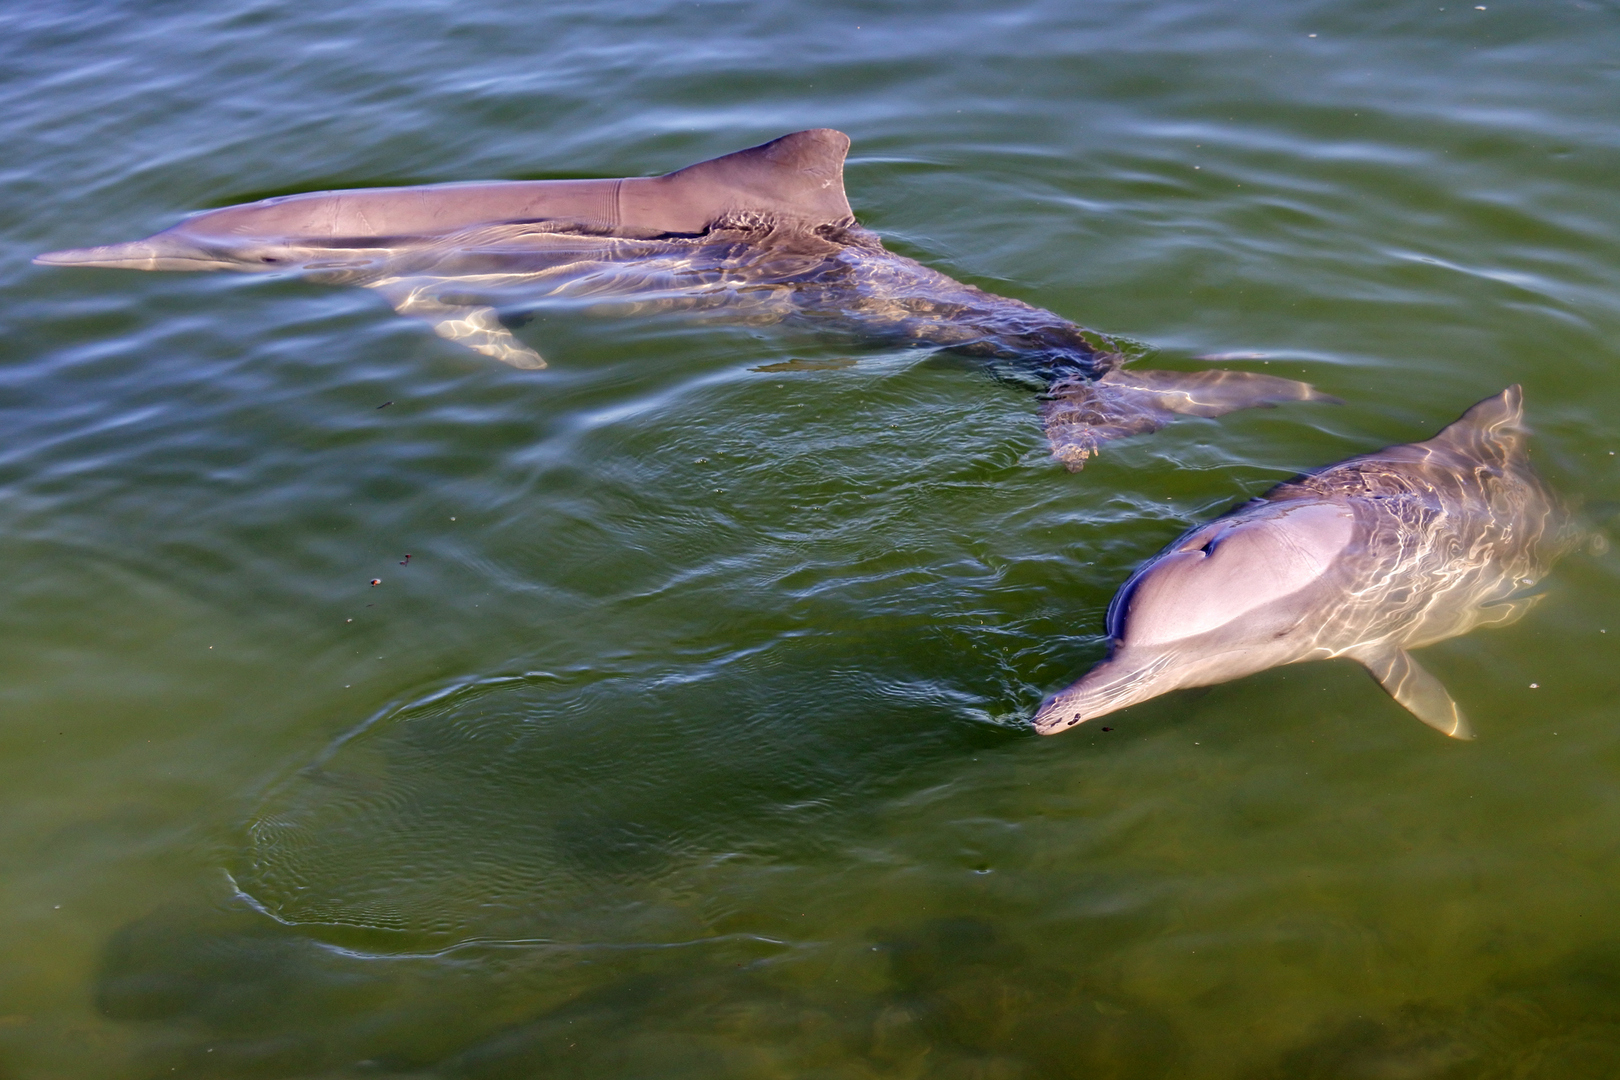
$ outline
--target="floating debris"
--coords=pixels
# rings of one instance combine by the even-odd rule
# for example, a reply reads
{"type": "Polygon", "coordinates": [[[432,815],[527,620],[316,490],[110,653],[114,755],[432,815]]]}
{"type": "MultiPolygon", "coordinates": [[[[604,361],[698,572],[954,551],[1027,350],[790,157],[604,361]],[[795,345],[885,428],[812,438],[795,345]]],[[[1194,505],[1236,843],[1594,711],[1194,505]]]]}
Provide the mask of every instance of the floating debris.
{"type": "Polygon", "coordinates": [[[855,366],[857,361],[852,358],[838,358],[819,360],[812,360],[795,358],[788,361],[759,366],[749,369],[752,371],[766,373],[833,370],[840,370],[855,366]]]}

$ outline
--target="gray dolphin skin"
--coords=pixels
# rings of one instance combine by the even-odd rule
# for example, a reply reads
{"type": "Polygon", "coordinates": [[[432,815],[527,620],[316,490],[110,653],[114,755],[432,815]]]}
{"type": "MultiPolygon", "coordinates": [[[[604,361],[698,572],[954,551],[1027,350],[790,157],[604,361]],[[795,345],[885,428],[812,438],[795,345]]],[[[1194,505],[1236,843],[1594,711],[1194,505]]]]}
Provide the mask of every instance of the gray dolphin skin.
{"type": "Polygon", "coordinates": [[[1469,721],[1441,684],[1407,652],[1481,626],[1504,626],[1521,617],[1540,597],[1528,592],[1580,537],[1551,491],[1535,476],[1526,457],[1521,388],[1516,385],[1475,405],[1433,439],[1354,458],[1289,481],[1176,541],[1137,571],[1115,596],[1108,611],[1111,654],[1076,683],[1046,701],[1032,720],[1037,731],[1049,735],[1175,689],[1220,683],[1283,664],[1345,656],[1362,663],[1393,698],[1426,723],[1456,738],[1473,738],[1469,721]]]}
{"type": "Polygon", "coordinates": [[[1040,308],[982,291],[886,250],[876,235],[857,225],[843,189],[843,164],[851,140],[841,132],[815,128],[660,176],[619,179],[465,183],[298,194],[204,212],[141,241],[41,254],[33,262],[51,266],[301,273],[315,281],[375,288],[399,313],[425,319],[439,335],[519,368],[545,367],[538,352],[514,338],[496,311],[553,304],[611,305],[616,312],[678,310],[749,322],[807,321],[876,343],[936,348],[987,359],[999,376],[1033,383],[1044,392],[1042,415],[1054,457],[1077,471],[1104,441],[1158,429],[1178,415],[1210,416],[1287,401],[1332,400],[1302,382],[1246,372],[1123,370],[1124,358],[1112,342],[1040,308]]]}

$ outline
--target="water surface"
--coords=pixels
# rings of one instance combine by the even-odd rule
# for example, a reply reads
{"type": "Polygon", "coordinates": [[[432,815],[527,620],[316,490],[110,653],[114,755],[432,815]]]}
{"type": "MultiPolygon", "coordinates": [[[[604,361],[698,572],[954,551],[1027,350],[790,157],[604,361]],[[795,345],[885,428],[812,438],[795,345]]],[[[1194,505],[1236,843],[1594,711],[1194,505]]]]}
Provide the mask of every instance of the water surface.
{"type": "Polygon", "coordinates": [[[1184,529],[1299,470],[1433,433],[1477,399],[1523,382],[1538,468],[1602,526],[1620,498],[1620,127],[1620,8],[1610,1],[992,4],[267,3],[19,4],[0,14],[0,432],[0,1077],[1494,1077],[1606,1077],[1620,1070],[1620,708],[1620,555],[1570,556],[1529,618],[1424,651],[1482,734],[1455,744],[1410,718],[1350,663],[1297,666],[1148,704],[1050,740],[1023,726],[1039,699],[1102,656],[1102,610],[1131,569],[1184,529]],[[518,331],[552,367],[518,372],[456,348],[367,294],[288,279],[34,268],[34,252],[144,237],[193,211],[293,191],[450,180],[652,175],[812,125],[850,132],[849,195],[863,224],[932,268],[1158,350],[1148,363],[1194,370],[1203,362],[1308,380],[1347,402],[1191,420],[1113,447],[1076,476],[1047,459],[1032,396],[966,362],[764,329],[544,312],[518,331]]]}

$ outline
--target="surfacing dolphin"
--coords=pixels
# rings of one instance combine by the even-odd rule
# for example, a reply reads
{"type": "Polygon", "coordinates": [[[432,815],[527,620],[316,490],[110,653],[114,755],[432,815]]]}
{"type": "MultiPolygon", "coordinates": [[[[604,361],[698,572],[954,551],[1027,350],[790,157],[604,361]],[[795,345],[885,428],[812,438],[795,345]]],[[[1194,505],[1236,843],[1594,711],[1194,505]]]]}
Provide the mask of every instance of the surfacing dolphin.
{"type": "Polygon", "coordinates": [[[623,179],[466,183],[299,194],[205,212],[141,241],[41,254],[36,264],[157,270],[299,271],[315,281],[375,288],[401,313],[427,320],[439,335],[519,368],[545,367],[539,354],[512,336],[495,309],[610,300],[621,310],[686,310],[751,322],[809,320],[880,343],[932,347],[989,359],[1003,376],[1032,380],[1045,390],[1042,416],[1054,456],[1075,471],[1107,440],[1158,429],[1179,414],[1211,417],[1248,407],[1327,398],[1302,382],[1246,372],[1123,370],[1125,359],[1111,343],[1046,310],[982,291],[886,250],[876,235],[857,225],[844,192],[843,166],[850,139],[841,132],[817,128],[659,176],[623,179]]]}
{"type": "Polygon", "coordinates": [[[1440,683],[1406,652],[1484,626],[1505,626],[1521,616],[1541,597],[1527,593],[1579,536],[1550,490],[1536,477],[1527,460],[1519,385],[1475,405],[1433,439],[1354,458],[1289,481],[1176,541],[1137,571],[1117,593],[1108,610],[1111,655],[1076,683],[1044,702],[1032,723],[1047,735],[1176,689],[1220,683],[1283,664],[1343,656],[1361,662],[1393,698],[1426,723],[1455,738],[1474,737],[1465,715],[1440,683]]]}

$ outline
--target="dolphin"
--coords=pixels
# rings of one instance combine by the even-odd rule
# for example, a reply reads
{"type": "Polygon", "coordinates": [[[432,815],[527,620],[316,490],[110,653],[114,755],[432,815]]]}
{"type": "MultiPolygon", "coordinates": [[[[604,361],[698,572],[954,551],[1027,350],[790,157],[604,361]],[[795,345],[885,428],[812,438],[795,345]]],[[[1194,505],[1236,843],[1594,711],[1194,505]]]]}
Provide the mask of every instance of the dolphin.
{"type": "Polygon", "coordinates": [[[1210,416],[1287,401],[1334,400],[1299,381],[1240,371],[1127,370],[1118,345],[1048,311],[970,286],[885,249],[877,236],[857,224],[845,193],[842,170],[850,139],[838,130],[805,130],[658,177],[462,183],[295,194],[202,212],[141,241],[42,253],[33,262],[50,266],[300,273],[314,281],[374,288],[401,314],[425,319],[439,335],[519,368],[546,367],[539,353],[513,336],[497,311],[551,304],[615,305],[618,311],[678,310],[749,322],[809,321],[879,343],[943,349],[988,360],[997,376],[1035,384],[1043,392],[1042,419],[1055,458],[1077,471],[1104,441],[1157,430],[1178,415],[1210,416]]]}
{"type": "Polygon", "coordinates": [[[1047,700],[1032,719],[1037,732],[1051,734],[1179,688],[1217,684],[1283,664],[1346,656],[1361,663],[1396,701],[1426,723],[1455,738],[1473,738],[1468,719],[1440,682],[1413,659],[1408,651],[1483,627],[1512,624],[1541,598],[1531,590],[1580,536],[1555,496],[1532,471],[1526,454],[1521,388],[1516,385],[1478,403],[1433,438],[1361,456],[1291,479],[1215,520],[1190,531],[1136,571],[1111,601],[1107,616],[1111,653],[1080,680],[1047,700]]]}

